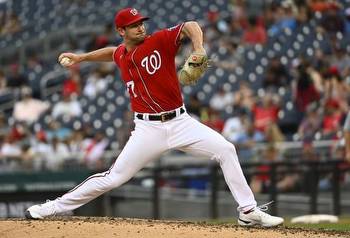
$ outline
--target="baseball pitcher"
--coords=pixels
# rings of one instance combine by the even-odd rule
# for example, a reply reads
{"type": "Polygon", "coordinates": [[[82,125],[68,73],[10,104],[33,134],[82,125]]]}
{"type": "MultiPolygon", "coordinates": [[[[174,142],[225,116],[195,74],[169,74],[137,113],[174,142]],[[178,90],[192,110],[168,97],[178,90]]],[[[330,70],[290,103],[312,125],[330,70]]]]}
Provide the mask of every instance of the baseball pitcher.
{"type": "Polygon", "coordinates": [[[87,203],[102,194],[125,183],[149,162],[159,157],[164,152],[175,149],[198,155],[209,157],[219,163],[223,172],[226,182],[234,198],[237,202],[239,214],[238,223],[243,226],[260,225],[266,227],[273,227],[283,223],[283,218],[272,216],[264,212],[268,208],[264,206],[257,206],[254,196],[245,179],[238,160],[235,147],[218,133],[189,116],[183,103],[180,88],[180,83],[187,85],[195,84],[205,72],[208,62],[206,52],[203,46],[203,35],[200,26],[194,21],[187,22],[147,35],[144,23],[148,18],[142,15],[134,8],[127,8],[119,11],[115,17],[116,30],[123,39],[123,43],[116,47],[109,47],[83,54],[63,53],[59,56],[59,62],[64,66],[70,66],[85,61],[113,61],[118,67],[129,94],[134,115],[135,129],[119,156],[108,171],[91,176],[66,194],[52,201],[30,207],[26,212],[26,217],[32,219],[39,219],[75,209],[87,203]],[[178,76],[176,71],[175,60],[181,41],[186,36],[192,41],[193,53],[189,56],[178,76]]]}

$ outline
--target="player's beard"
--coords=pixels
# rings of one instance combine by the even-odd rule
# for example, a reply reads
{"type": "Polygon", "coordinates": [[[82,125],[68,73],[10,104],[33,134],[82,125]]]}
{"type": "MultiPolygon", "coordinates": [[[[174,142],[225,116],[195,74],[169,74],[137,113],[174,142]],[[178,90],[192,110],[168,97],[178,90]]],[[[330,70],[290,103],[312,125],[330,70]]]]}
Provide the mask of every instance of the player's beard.
{"type": "Polygon", "coordinates": [[[129,44],[134,45],[138,45],[142,43],[145,39],[146,37],[146,33],[144,32],[145,33],[134,34],[133,36],[131,35],[126,35],[126,37],[124,37],[124,40],[129,44]]]}
{"type": "Polygon", "coordinates": [[[139,44],[143,42],[145,40],[146,34],[144,31],[143,33],[137,34],[132,40],[135,44],[139,44]]]}

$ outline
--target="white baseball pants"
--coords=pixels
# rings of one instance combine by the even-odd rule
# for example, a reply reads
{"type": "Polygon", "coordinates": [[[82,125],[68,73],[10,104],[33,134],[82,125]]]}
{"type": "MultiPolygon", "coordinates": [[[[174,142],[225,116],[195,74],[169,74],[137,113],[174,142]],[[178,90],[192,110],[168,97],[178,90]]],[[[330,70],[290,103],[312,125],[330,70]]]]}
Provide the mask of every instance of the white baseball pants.
{"type": "Polygon", "coordinates": [[[234,198],[238,202],[238,211],[246,211],[256,206],[256,202],[253,194],[247,183],[240,166],[235,148],[231,143],[227,141],[217,132],[199,122],[191,117],[185,112],[172,120],[164,122],[135,119],[135,129],[124,148],[116,160],[114,164],[108,171],[93,175],[88,178],[69,192],[56,199],[55,202],[57,213],[73,210],[87,203],[102,194],[125,183],[130,179],[149,162],[160,157],[162,153],[174,149],[178,149],[189,153],[203,156],[207,156],[218,161],[224,174],[225,180],[234,198]]]}

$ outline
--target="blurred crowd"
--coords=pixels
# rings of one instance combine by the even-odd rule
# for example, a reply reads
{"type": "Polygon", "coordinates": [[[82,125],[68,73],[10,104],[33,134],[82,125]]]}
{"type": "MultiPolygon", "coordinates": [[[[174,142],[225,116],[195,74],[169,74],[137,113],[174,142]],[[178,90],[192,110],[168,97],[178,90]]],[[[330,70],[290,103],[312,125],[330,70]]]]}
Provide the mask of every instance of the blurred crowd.
{"type": "Polygon", "coordinates": [[[20,31],[21,29],[21,25],[20,20],[19,20],[17,15],[13,12],[3,11],[0,10],[0,36],[3,35],[12,34],[20,31]]]}
{"type": "Polygon", "coordinates": [[[76,66],[70,69],[70,76],[64,82],[62,86],[62,97],[55,103],[51,103],[42,99],[33,97],[33,90],[25,84],[27,80],[23,80],[24,84],[18,85],[13,89],[8,88],[4,88],[4,91],[13,90],[19,95],[19,99],[15,102],[10,119],[8,120],[4,113],[0,114],[1,121],[0,126],[0,139],[1,143],[0,160],[9,160],[15,162],[7,168],[10,169],[19,165],[36,170],[46,169],[57,170],[65,166],[85,166],[94,169],[102,169],[107,165],[103,160],[104,153],[109,147],[109,141],[104,131],[94,129],[92,124],[82,124],[79,120],[71,127],[65,126],[64,121],[70,121],[81,118],[84,113],[80,101],[76,99],[81,95],[93,98],[100,94],[107,86],[108,80],[111,80],[111,72],[107,72],[104,67],[100,67],[89,74],[83,85],[79,70],[76,66]]]}
{"type": "MultiPolygon", "coordinates": [[[[342,146],[337,146],[343,137],[343,127],[346,115],[349,110],[350,74],[350,56],[346,45],[340,43],[340,38],[350,38],[350,9],[339,1],[319,0],[287,0],[275,1],[231,0],[228,6],[231,14],[224,16],[214,9],[206,13],[205,18],[200,20],[203,24],[206,48],[213,61],[213,67],[222,69],[228,72],[234,72],[248,63],[239,49],[266,48],[269,40],[286,32],[292,33],[312,20],[317,23],[316,28],[317,33],[330,40],[330,49],[317,48],[311,55],[297,55],[287,64],[277,55],[270,58],[266,65],[260,88],[254,88],[246,78],[239,79],[238,88],[231,87],[226,84],[221,85],[207,103],[203,102],[195,92],[187,97],[187,110],[196,118],[220,133],[231,142],[236,145],[240,160],[245,161],[263,160],[270,161],[279,161],[287,158],[277,146],[279,142],[290,141],[302,141],[301,157],[310,160],[319,158],[311,143],[316,140],[325,140],[336,141],[330,152],[335,158],[344,158],[345,151],[342,146]],[[286,126],[280,125],[285,102],[287,107],[295,109],[293,123],[286,126]],[[256,144],[266,143],[263,153],[257,149],[256,144]],[[286,102],[282,97],[290,93],[290,100],[286,102]]],[[[26,167],[39,170],[43,168],[55,170],[65,166],[80,165],[96,168],[104,168],[103,154],[108,150],[113,149],[105,132],[94,129],[92,125],[79,124],[72,127],[65,127],[59,118],[80,118],[84,113],[79,98],[82,94],[89,98],[95,98],[106,91],[108,82],[115,79],[118,71],[109,65],[103,65],[83,76],[78,67],[69,68],[69,75],[63,83],[60,98],[57,102],[53,103],[39,97],[41,93],[30,87],[30,80],[25,70],[39,71],[46,65],[37,55],[33,55],[25,65],[17,65],[16,61],[6,73],[0,70],[0,95],[11,90],[18,96],[10,117],[4,113],[0,115],[0,160],[9,160],[26,167]],[[48,126],[44,127],[35,123],[44,116],[48,126]]],[[[85,48],[72,50],[90,51],[110,45],[116,45],[120,40],[116,35],[111,24],[107,24],[104,34],[90,36],[85,48]]],[[[22,26],[14,14],[0,12],[0,34],[10,34],[20,30],[22,26]]],[[[121,149],[125,144],[133,126],[133,115],[126,112],[121,126],[114,137],[121,149]]],[[[281,179],[279,185],[281,190],[289,190],[299,178],[295,174],[281,179]]],[[[269,179],[257,176],[251,180],[255,191],[262,191],[269,179]]],[[[181,54],[176,60],[178,67],[182,64],[191,44],[185,43],[181,54]]]]}
{"type": "Polygon", "coordinates": [[[341,44],[336,34],[340,34],[345,38],[349,38],[349,33],[347,27],[349,23],[350,8],[344,9],[342,5],[336,1],[274,1],[266,6],[262,2],[260,11],[248,10],[249,2],[252,6],[255,1],[234,1],[232,16],[221,20],[218,12],[208,12],[209,25],[205,30],[207,48],[210,54],[214,54],[213,49],[218,51],[229,50],[229,59],[218,59],[213,63],[218,67],[233,71],[243,64],[238,48],[243,46],[247,48],[266,44],[268,37],[273,37],[287,30],[292,31],[308,22],[317,14],[323,13],[317,25],[317,32],[329,38],[331,46],[330,50],[317,48],[310,58],[305,55],[297,56],[287,64],[277,55],[272,57],[267,64],[262,80],[261,87],[257,90],[250,86],[249,80],[241,79],[237,91],[225,85],[218,89],[210,100],[208,105],[202,105],[199,99],[193,94],[188,107],[198,118],[221,133],[232,142],[242,148],[250,147],[257,142],[269,142],[273,143],[288,140],[295,140],[302,141],[307,145],[315,140],[337,140],[342,138],[342,127],[349,107],[350,73],[350,59],[346,46],[341,44]],[[286,128],[279,128],[281,113],[282,103],[287,103],[280,98],[288,92],[292,93],[289,107],[296,109],[297,113],[294,119],[297,128],[291,131],[286,128]],[[228,119],[220,117],[220,112],[231,106],[232,112],[228,119]]]}

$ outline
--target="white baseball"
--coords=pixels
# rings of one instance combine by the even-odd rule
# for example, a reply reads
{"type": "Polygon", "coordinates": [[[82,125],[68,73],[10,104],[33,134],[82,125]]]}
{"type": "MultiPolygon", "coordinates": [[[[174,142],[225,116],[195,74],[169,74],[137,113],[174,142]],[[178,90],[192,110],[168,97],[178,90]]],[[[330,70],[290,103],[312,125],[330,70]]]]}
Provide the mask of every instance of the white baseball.
{"type": "Polygon", "coordinates": [[[60,64],[63,66],[69,66],[70,65],[72,60],[71,59],[67,57],[64,57],[60,60],[60,64]]]}

